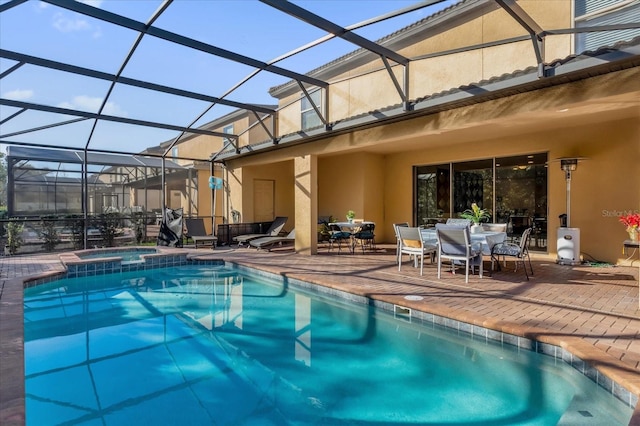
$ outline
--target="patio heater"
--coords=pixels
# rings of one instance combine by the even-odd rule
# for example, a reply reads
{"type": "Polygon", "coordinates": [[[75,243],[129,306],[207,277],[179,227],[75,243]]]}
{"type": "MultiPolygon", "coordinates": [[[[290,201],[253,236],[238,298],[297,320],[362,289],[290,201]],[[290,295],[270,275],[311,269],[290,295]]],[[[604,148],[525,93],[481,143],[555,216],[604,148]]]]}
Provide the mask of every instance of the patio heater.
{"type": "Polygon", "coordinates": [[[577,265],[581,263],[580,256],[580,228],[571,228],[571,175],[577,168],[578,162],[578,158],[560,158],[561,169],[565,172],[566,186],[566,226],[559,227],[557,233],[557,263],[564,265],[577,265]]]}

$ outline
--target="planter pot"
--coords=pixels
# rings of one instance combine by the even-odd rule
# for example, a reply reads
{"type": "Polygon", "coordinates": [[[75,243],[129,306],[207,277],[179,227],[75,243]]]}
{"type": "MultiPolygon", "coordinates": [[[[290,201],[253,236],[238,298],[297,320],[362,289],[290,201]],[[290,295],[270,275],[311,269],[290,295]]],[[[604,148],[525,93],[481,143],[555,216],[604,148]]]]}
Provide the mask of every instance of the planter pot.
{"type": "Polygon", "coordinates": [[[472,225],[470,229],[470,232],[473,233],[479,233],[483,232],[483,228],[482,225],[478,224],[479,225],[472,225]]]}

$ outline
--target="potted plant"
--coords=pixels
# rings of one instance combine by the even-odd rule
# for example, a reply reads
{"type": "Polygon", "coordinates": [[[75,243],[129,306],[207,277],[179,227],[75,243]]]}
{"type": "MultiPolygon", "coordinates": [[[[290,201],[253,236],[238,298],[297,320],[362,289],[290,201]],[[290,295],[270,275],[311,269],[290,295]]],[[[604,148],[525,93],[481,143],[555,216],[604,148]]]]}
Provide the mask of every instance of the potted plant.
{"type": "Polygon", "coordinates": [[[638,234],[640,231],[640,213],[631,213],[626,215],[621,216],[619,220],[625,227],[631,241],[638,241],[638,234]]]}
{"type": "Polygon", "coordinates": [[[355,213],[353,210],[349,210],[346,215],[346,218],[349,223],[352,223],[354,219],[356,214],[355,213]]]}
{"type": "Polygon", "coordinates": [[[472,203],[471,209],[466,210],[459,216],[465,219],[471,220],[474,225],[471,230],[471,232],[481,232],[482,228],[480,224],[483,220],[489,219],[490,217],[488,210],[480,208],[476,203],[472,203]]]}

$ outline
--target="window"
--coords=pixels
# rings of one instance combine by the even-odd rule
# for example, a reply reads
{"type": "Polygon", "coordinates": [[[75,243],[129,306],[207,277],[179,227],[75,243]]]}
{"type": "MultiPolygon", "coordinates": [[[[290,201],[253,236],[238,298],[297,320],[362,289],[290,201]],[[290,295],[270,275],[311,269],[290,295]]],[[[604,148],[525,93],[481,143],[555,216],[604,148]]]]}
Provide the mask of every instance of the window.
{"type": "MultiPolygon", "coordinates": [[[[224,127],[223,128],[223,133],[228,134],[234,134],[234,126],[235,125],[231,124],[224,127]]],[[[223,138],[223,144],[226,145],[230,143],[231,141],[231,139],[227,138],[223,138]]]]}
{"type": "MultiPolygon", "coordinates": [[[[640,21],[640,3],[629,0],[576,0],[575,5],[575,24],[576,28],[592,27],[597,26],[631,23],[640,21]]],[[[602,31],[581,33],[577,34],[575,39],[576,43],[576,53],[581,53],[585,51],[598,49],[599,47],[612,45],[620,41],[628,41],[637,36],[640,36],[640,29],[633,29],[602,31]]]]}
{"type": "Polygon", "coordinates": [[[534,228],[533,241],[535,246],[530,249],[546,250],[547,214],[547,153],[525,155],[482,160],[477,161],[421,166],[415,167],[414,223],[418,226],[430,227],[451,217],[457,217],[475,202],[482,208],[488,209],[491,215],[490,222],[508,224],[508,233],[513,237],[522,232],[522,226],[534,228]]]}
{"type": "MultiPolygon", "coordinates": [[[[301,126],[302,130],[306,130],[320,126],[322,122],[320,118],[314,109],[311,103],[307,97],[303,96],[301,100],[301,126]]],[[[317,108],[321,110],[322,101],[321,90],[317,90],[311,93],[310,92],[310,97],[317,108]]]]}
{"type": "Polygon", "coordinates": [[[176,159],[179,155],[179,150],[177,146],[174,146],[172,149],[172,158],[176,159]]]}

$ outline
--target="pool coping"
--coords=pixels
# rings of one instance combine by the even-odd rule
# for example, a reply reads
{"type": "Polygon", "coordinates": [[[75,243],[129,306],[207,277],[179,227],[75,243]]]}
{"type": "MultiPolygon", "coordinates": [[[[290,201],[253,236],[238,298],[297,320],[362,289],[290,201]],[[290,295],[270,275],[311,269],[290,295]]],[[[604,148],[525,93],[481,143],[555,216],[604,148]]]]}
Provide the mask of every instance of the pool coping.
{"type": "MultiPolygon", "coordinates": [[[[523,330],[522,326],[474,315],[459,315],[455,312],[444,315],[435,308],[428,312],[423,308],[418,309],[412,299],[404,299],[400,304],[395,301],[355,294],[310,279],[298,279],[290,275],[270,271],[248,262],[213,259],[169,249],[164,253],[144,254],[151,259],[133,263],[131,268],[107,272],[109,268],[99,269],[86,268],[78,270],[76,277],[185,265],[224,265],[262,275],[271,279],[285,280],[289,285],[328,296],[334,296],[352,302],[376,307],[393,313],[399,308],[410,309],[413,317],[422,321],[422,325],[434,325],[446,327],[471,337],[481,338],[550,356],[567,364],[610,393],[624,404],[635,410],[630,424],[636,424],[640,391],[640,384],[620,373],[624,368],[604,362],[587,362],[582,359],[593,359],[594,348],[577,337],[555,338],[546,330],[523,330]],[[619,382],[631,383],[627,388],[619,382]]],[[[0,368],[0,377],[4,377],[0,399],[0,424],[25,424],[24,353],[24,328],[12,329],[7,325],[24,321],[23,303],[24,289],[69,277],[69,270],[48,272],[23,278],[16,278],[6,281],[3,292],[12,291],[19,294],[2,298],[0,330],[2,346],[3,362],[0,368]]],[[[76,265],[80,266],[95,263],[96,259],[78,259],[76,265]]]]}

